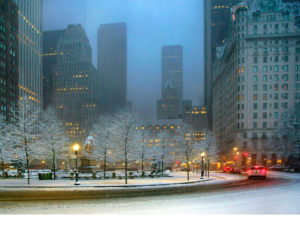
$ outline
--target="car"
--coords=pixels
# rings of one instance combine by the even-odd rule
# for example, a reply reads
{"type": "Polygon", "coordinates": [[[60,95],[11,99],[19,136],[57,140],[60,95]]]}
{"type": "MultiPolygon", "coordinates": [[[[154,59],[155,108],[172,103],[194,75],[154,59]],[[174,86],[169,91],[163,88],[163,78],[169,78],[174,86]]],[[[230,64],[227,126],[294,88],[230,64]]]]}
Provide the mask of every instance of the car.
{"type": "Polygon", "coordinates": [[[230,173],[233,169],[234,168],[228,167],[224,167],[223,170],[223,172],[228,173],[230,173]]]}
{"type": "Polygon", "coordinates": [[[284,168],[283,171],[285,172],[294,173],[295,172],[295,168],[291,166],[288,166],[284,168]]]}
{"type": "Polygon", "coordinates": [[[230,173],[239,174],[242,172],[240,169],[233,168],[230,172],[230,173]]]}
{"type": "Polygon", "coordinates": [[[269,169],[273,171],[282,171],[286,168],[283,166],[279,165],[275,165],[269,168],[269,169]]]}
{"type": "Polygon", "coordinates": [[[18,175],[18,171],[15,169],[8,169],[4,170],[4,173],[7,173],[7,176],[10,177],[17,177],[18,175]]]}
{"type": "Polygon", "coordinates": [[[256,178],[260,178],[265,179],[267,178],[267,168],[263,166],[253,166],[249,169],[248,169],[247,173],[248,175],[248,179],[256,178]]]}

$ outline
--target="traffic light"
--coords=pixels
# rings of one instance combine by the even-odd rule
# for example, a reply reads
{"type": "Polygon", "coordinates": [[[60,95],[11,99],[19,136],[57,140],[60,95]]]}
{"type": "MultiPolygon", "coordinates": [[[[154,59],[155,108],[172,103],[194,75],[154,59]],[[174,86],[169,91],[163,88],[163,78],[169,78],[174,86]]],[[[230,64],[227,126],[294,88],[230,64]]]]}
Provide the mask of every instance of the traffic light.
{"type": "Polygon", "coordinates": [[[238,156],[236,154],[234,157],[235,162],[238,158],[238,156]]]}
{"type": "Polygon", "coordinates": [[[176,161],[176,164],[179,165],[181,163],[178,161],[176,161]]]}

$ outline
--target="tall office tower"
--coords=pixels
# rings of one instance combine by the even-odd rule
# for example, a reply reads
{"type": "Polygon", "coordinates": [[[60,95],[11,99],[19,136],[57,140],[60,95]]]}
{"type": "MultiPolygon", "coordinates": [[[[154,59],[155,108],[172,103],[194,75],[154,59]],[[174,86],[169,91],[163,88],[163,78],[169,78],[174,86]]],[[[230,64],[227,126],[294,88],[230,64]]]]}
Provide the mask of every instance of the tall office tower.
{"type": "Polygon", "coordinates": [[[58,57],[59,56],[61,52],[58,52],[57,47],[58,42],[59,38],[63,35],[64,31],[65,30],[57,30],[55,31],[51,31],[43,32],[43,67],[42,72],[43,70],[43,77],[42,75],[43,83],[43,109],[46,109],[48,106],[53,104],[54,100],[54,83],[56,75],[56,68],[58,57]]]}
{"type": "Polygon", "coordinates": [[[58,40],[57,47],[57,52],[59,55],[57,59],[57,74],[54,85],[55,91],[55,105],[61,118],[65,123],[68,136],[82,142],[87,134],[94,120],[96,111],[96,106],[94,97],[97,91],[96,80],[96,70],[92,64],[92,50],[85,32],[81,25],[69,25],[58,40]]]}
{"type": "Polygon", "coordinates": [[[19,79],[18,83],[19,89],[19,98],[22,100],[24,96],[27,96],[32,102],[36,110],[40,110],[42,107],[42,0],[14,0],[18,6],[19,24],[18,36],[19,42],[19,60],[18,64],[19,70],[19,79]]]}
{"type": "Polygon", "coordinates": [[[280,0],[252,0],[238,5],[233,9],[230,36],[226,41],[223,52],[213,65],[213,77],[214,81],[213,92],[213,132],[219,141],[224,161],[232,161],[233,156],[237,155],[239,164],[243,167],[258,164],[270,166],[282,163],[287,156],[283,148],[284,139],[278,135],[284,121],[282,117],[286,114],[300,108],[300,24],[299,20],[300,14],[300,3],[285,4],[280,0]],[[238,150],[240,157],[234,151],[235,146],[238,150]]]}
{"type": "Polygon", "coordinates": [[[101,85],[101,91],[100,95],[97,99],[97,103],[103,112],[113,112],[119,109],[124,109],[127,103],[127,29],[125,23],[117,23],[113,24],[108,24],[100,25],[98,32],[98,67],[99,77],[101,85]]]}
{"type": "Polygon", "coordinates": [[[205,56],[205,100],[204,102],[208,110],[209,122],[209,127],[212,128],[212,98],[213,100],[212,93],[212,65],[216,58],[216,47],[224,44],[224,41],[228,34],[228,29],[230,21],[231,12],[230,10],[232,6],[240,2],[240,0],[204,0],[204,16],[205,38],[204,42],[205,56]]]}
{"type": "Polygon", "coordinates": [[[178,118],[182,113],[183,88],[183,51],[182,46],[178,45],[171,46],[164,46],[162,49],[162,73],[161,96],[161,100],[157,100],[157,115],[158,119],[171,119],[178,118]]]}
{"type": "Polygon", "coordinates": [[[15,107],[18,101],[18,39],[17,35],[18,29],[18,21],[17,14],[18,10],[16,4],[11,0],[0,0],[0,104],[1,108],[0,113],[2,116],[0,119],[11,121],[10,111],[15,109],[15,107]]]}

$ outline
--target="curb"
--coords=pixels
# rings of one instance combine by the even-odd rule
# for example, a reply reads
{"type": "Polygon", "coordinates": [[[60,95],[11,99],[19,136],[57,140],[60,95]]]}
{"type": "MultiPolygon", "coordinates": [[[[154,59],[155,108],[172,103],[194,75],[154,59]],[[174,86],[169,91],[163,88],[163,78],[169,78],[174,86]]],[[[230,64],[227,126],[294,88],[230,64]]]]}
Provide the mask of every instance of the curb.
{"type": "Polygon", "coordinates": [[[192,192],[203,192],[213,190],[217,190],[221,188],[225,188],[246,185],[253,184],[261,181],[252,181],[250,182],[244,179],[238,180],[226,180],[221,183],[214,183],[208,184],[205,182],[201,181],[194,183],[171,185],[161,185],[151,186],[151,188],[146,188],[150,185],[144,186],[139,186],[132,188],[127,187],[119,189],[96,189],[96,187],[80,188],[76,188],[72,187],[72,189],[59,188],[29,189],[22,189],[10,190],[6,189],[0,192],[0,201],[12,202],[15,201],[35,201],[58,200],[74,200],[93,199],[116,198],[129,197],[148,196],[159,195],[176,194],[192,192]]]}
{"type": "MultiPolygon", "coordinates": [[[[130,184],[124,185],[126,184],[118,185],[78,185],[76,188],[134,188],[138,187],[159,186],[168,186],[186,184],[200,183],[205,182],[219,178],[220,177],[214,177],[216,178],[211,178],[207,179],[197,180],[186,182],[170,183],[150,184],[130,184]]],[[[73,185],[63,186],[47,186],[37,185],[21,186],[15,185],[17,186],[0,186],[0,189],[6,189],[4,188],[10,189],[14,188],[15,189],[36,189],[34,188],[43,189],[57,189],[64,188],[62,189],[69,188],[75,188],[74,184],[73,185]]]]}

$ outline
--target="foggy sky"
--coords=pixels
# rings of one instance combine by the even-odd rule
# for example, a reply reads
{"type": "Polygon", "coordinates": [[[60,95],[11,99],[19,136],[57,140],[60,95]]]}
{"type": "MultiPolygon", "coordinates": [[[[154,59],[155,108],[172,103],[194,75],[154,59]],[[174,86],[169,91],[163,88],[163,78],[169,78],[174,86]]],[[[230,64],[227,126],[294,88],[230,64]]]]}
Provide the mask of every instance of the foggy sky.
{"type": "Polygon", "coordinates": [[[93,63],[96,68],[97,62],[97,32],[100,24],[121,22],[125,22],[127,26],[128,48],[127,47],[128,65],[128,100],[131,100],[137,110],[155,118],[156,114],[156,100],[161,98],[161,48],[165,45],[183,45],[183,71],[184,99],[192,99],[194,105],[202,105],[204,96],[203,91],[204,84],[203,80],[204,76],[203,47],[204,34],[203,25],[203,0],[44,0],[44,16],[43,29],[44,31],[61,29],[66,28],[68,24],[82,24],[87,32],[93,51],[93,63]]]}

